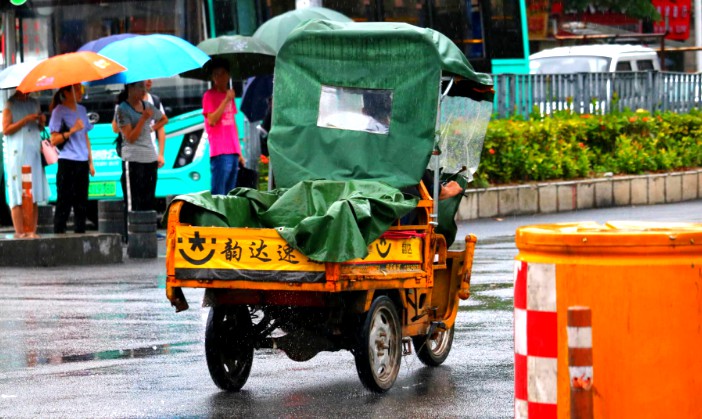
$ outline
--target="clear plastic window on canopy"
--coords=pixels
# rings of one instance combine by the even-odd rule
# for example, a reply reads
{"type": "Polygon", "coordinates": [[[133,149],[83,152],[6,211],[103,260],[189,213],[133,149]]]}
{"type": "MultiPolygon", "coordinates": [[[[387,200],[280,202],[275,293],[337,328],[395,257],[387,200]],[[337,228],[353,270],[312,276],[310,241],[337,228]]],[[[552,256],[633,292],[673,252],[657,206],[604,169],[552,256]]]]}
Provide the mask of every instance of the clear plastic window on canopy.
{"type": "Polygon", "coordinates": [[[367,132],[375,134],[388,134],[390,123],[393,97],[392,90],[380,89],[366,89],[329,86],[322,85],[317,126],[328,128],[367,132]]]}
{"type": "Polygon", "coordinates": [[[493,105],[488,101],[477,101],[466,97],[454,96],[445,96],[441,102],[441,112],[438,142],[441,153],[439,158],[440,165],[445,173],[461,173],[468,181],[472,180],[479,164],[487,127],[491,116],[493,105]],[[468,170],[462,171],[464,167],[468,170]]]}

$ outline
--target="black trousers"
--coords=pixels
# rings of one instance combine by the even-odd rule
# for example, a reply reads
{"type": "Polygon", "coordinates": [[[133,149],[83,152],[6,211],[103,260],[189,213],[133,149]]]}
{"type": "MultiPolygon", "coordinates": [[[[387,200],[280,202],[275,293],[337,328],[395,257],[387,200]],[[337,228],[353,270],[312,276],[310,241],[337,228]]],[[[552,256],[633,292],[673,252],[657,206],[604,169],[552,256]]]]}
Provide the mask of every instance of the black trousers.
{"type": "Polygon", "coordinates": [[[122,161],[122,174],[121,181],[123,194],[125,202],[125,207],[127,211],[141,211],[156,210],[156,205],[155,194],[157,177],[158,163],[156,162],[143,163],[122,161]]]}
{"type": "Polygon", "coordinates": [[[89,183],[89,165],[88,161],[77,161],[65,159],[59,159],[56,180],[57,193],[56,210],[54,221],[54,232],[60,234],[66,232],[66,224],[72,208],[74,213],[74,229],[76,233],[83,233],[86,229],[86,223],[89,183]]]}

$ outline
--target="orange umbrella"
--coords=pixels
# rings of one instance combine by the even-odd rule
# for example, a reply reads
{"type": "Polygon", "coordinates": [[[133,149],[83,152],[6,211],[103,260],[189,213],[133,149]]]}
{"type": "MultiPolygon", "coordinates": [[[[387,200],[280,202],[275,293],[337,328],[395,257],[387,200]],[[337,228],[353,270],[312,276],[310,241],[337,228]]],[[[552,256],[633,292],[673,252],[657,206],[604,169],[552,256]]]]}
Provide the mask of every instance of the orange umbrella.
{"type": "Polygon", "coordinates": [[[17,89],[22,92],[26,93],[50,89],[56,89],[78,83],[99,80],[126,70],[124,66],[110,59],[90,51],[79,52],[63,54],[51,57],[41,62],[22,80],[17,89]]]}

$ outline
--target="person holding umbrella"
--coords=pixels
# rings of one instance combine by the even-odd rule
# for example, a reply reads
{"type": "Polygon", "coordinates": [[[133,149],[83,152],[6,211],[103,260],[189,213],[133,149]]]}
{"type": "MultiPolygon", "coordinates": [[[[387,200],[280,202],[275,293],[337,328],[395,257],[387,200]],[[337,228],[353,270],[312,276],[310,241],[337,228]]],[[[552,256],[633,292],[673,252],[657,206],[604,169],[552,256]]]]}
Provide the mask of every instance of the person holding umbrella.
{"type": "Polygon", "coordinates": [[[234,101],[235,91],[229,87],[230,77],[228,62],[217,59],[210,62],[209,67],[212,88],[204,93],[202,101],[205,120],[205,129],[208,135],[210,145],[211,169],[211,193],[223,195],[236,187],[239,161],[245,163],[241,153],[238,131],[235,121],[236,106],[234,101]]]}
{"type": "Polygon", "coordinates": [[[126,198],[128,211],[142,211],[155,210],[155,194],[158,168],[163,164],[163,156],[157,154],[152,142],[151,131],[158,132],[168,122],[168,118],[157,108],[152,104],[144,100],[146,89],[144,80],[125,85],[126,97],[118,106],[117,113],[117,122],[123,138],[122,154],[123,166],[123,193],[126,198]]]}
{"type": "Polygon", "coordinates": [[[24,93],[17,91],[8,99],[7,104],[2,113],[3,117],[2,125],[7,147],[5,153],[7,157],[6,164],[8,179],[8,203],[11,209],[11,216],[16,238],[37,238],[36,231],[25,233],[22,206],[22,165],[31,166],[32,180],[32,194],[34,202],[34,225],[36,230],[38,213],[37,202],[48,201],[49,193],[49,187],[41,161],[40,133],[46,122],[46,117],[41,113],[38,101],[24,93]]]}
{"type": "Polygon", "coordinates": [[[59,88],[51,105],[52,111],[49,126],[51,133],[51,142],[60,149],[56,179],[57,193],[56,210],[54,220],[54,233],[61,234],[66,233],[66,224],[72,207],[74,212],[74,233],[84,233],[86,229],[86,224],[89,182],[89,176],[95,176],[90,142],[88,131],[92,130],[93,126],[90,122],[85,108],[78,103],[82,97],[84,88],[80,83],[59,88]]]}
{"type": "Polygon", "coordinates": [[[59,89],[55,98],[49,123],[52,144],[60,148],[57,176],[57,202],[54,220],[54,232],[65,233],[67,220],[72,206],[74,211],[75,232],[80,233],[85,231],[89,181],[89,175],[94,175],[95,171],[93,166],[90,140],[87,133],[92,127],[84,107],[78,104],[83,95],[83,87],[80,83],[102,79],[127,70],[124,66],[112,60],[89,51],[83,51],[54,56],[41,61],[26,75],[18,85],[17,90],[25,93],[53,89],[59,89]]]}

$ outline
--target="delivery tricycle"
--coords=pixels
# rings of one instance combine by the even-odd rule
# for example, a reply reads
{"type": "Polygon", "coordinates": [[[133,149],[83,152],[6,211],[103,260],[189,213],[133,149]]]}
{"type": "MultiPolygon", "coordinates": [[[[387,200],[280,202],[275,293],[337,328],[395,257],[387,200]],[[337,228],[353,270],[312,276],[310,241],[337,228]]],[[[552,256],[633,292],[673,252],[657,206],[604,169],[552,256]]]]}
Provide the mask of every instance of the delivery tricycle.
{"type": "Polygon", "coordinates": [[[441,182],[452,177],[465,185],[477,168],[492,104],[491,77],[475,72],[459,49],[439,32],[399,23],[341,23],[309,20],[291,33],[277,56],[274,79],[273,122],[268,141],[271,171],[277,188],[267,191],[239,188],[222,197],[206,192],[177,196],[167,210],[167,297],[178,312],[188,307],[182,288],[205,288],[203,305],[210,308],[205,335],[206,360],[213,382],[223,390],[239,391],[248,379],[256,349],[277,348],[296,361],[307,361],[321,351],[351,350],[361,382],[375,393],[390,390],[398,375],[402,356],[415,352],[424,365],[437,366],[445,361],[452,346],[459,299],[468,299],[475,238],[472,234],[452,245],[457,230],[453,218],[462,195],[440,201],[441,182]]]}

